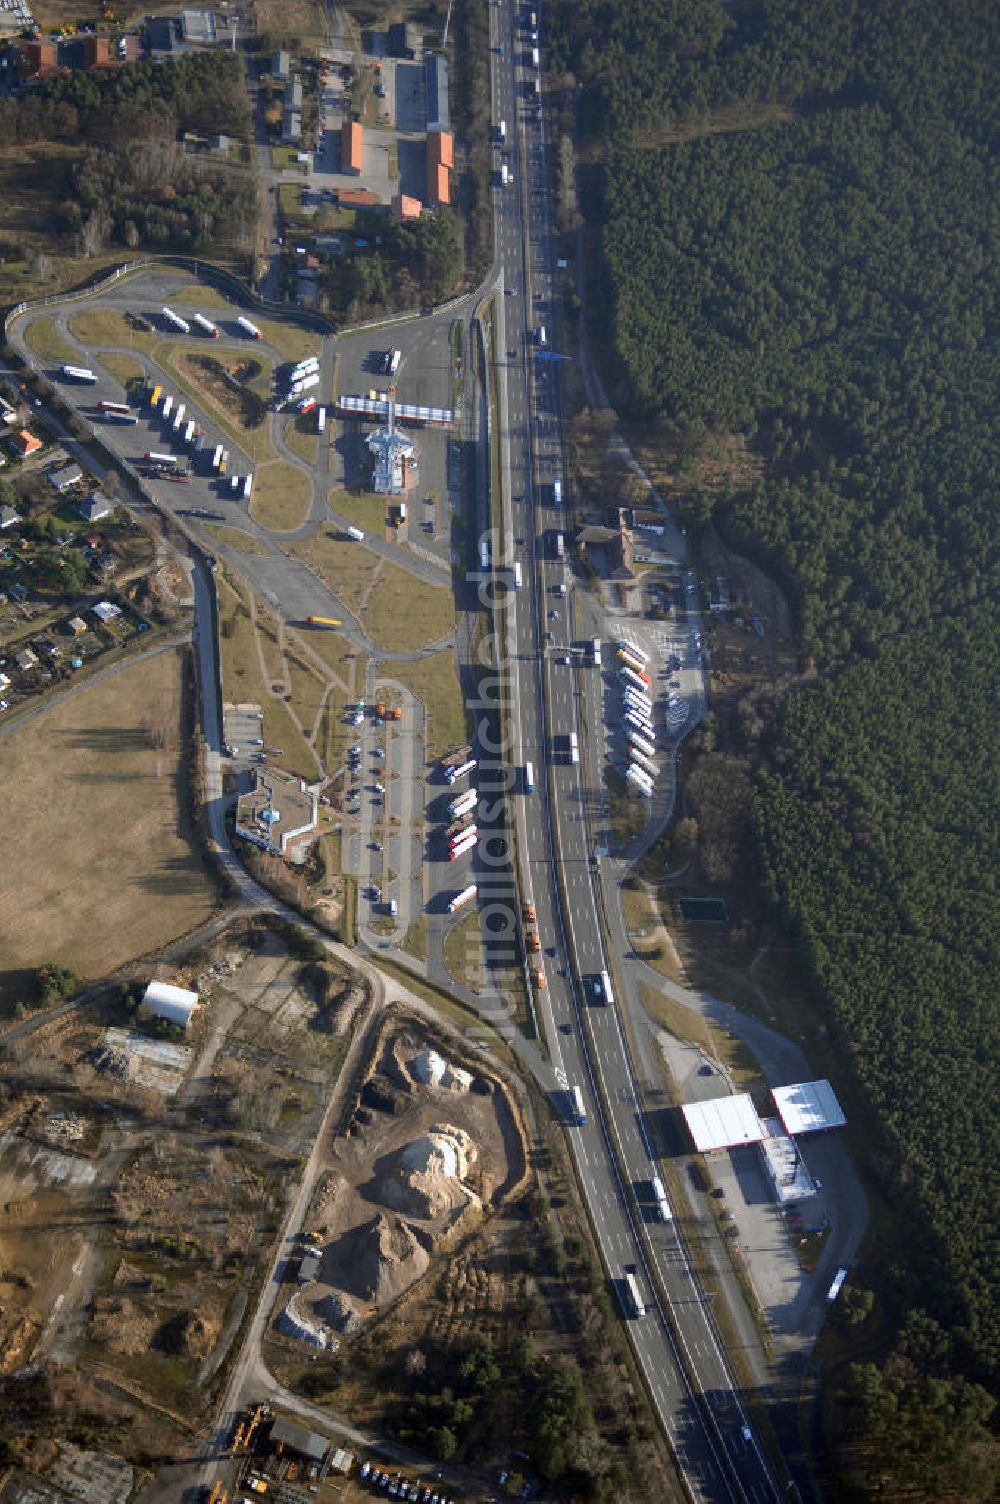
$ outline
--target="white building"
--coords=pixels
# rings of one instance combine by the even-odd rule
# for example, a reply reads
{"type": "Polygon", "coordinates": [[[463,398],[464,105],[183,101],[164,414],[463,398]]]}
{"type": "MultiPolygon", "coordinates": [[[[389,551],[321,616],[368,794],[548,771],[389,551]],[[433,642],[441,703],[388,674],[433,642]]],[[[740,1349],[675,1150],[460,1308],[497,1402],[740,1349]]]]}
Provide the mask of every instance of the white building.
{"type": "Polygon", "coordinates": [[[141,1007],[148,1016],[158,1017],[187,1030],[194,1009],[198,1002],[198,994],[170,984],[155,981],[148,984],[143,997],[141,1007]]]}

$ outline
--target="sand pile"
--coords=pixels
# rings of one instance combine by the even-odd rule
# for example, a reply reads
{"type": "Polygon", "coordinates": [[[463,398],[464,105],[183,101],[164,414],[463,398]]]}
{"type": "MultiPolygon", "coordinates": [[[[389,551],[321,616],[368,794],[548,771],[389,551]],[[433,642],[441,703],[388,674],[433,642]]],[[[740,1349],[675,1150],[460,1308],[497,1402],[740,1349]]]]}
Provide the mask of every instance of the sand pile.
{"type": "Polygon", "coordinates": [[[415,1055],[407,1064],[411,1076],[422,1084],[438,1089],[462,1093],[470,1091],[473,1078],[471,1073],[448,1062],[433,1049],[428,1048],[415,1055]]]}
{"type": "Polygon", "coordinates": [[[364,1301],[380,1305],[389,1304],[421,1277],[428,1267],[429,1257],[409,1226],[401,1219],[380,1212],[370,1221],[356,1228],[349,1235],[350,1249],[342,1252],[345,1276],[342,1283],[348,1291],[364,1301]]]}
{"type": "Polygon", "coordinates": [[[463,1129],[447,1124],[434,1126],[401,1150],[389,1171],[379,1181],[379,1196],[385,1203],[406,1214],[428,1220],[441,1219],[462,1208],[474,1194],[463,1184],[478,1156],[475,1144],[463,1129]]]}

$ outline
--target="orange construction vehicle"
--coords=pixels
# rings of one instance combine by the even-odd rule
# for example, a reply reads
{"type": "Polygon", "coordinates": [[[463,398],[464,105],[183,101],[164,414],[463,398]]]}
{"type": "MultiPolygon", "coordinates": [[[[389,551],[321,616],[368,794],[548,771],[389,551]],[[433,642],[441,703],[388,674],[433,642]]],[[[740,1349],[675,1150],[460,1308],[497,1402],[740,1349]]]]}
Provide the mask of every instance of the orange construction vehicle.
{"type": "Polygon", "coordinates": [[[528,952],[536,953],[541,950],[538,932],[532,929],[527,931],[526,936],[528,952]]]}
{"type": "Polygon", "coordinates": [[[525,921],[532,924],[536,922],[536,916],[534,904],[526,901],[523,906],[523,916],[525,921]]]}
{"type": "Polygon", "coordinates": [[[386,720],[386,703],[383,699],[377,702],[376,711],[377,717],[381,720],[386,720]]]}

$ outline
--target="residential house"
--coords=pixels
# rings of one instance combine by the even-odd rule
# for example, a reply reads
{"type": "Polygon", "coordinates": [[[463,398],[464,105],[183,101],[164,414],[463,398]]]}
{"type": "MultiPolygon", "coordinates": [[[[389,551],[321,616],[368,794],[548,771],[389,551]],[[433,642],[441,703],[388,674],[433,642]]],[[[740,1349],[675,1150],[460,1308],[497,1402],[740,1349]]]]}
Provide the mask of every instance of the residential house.
{"type": "Polygon", "coordinates": [[[113,515],[115,508],[114,503],[99,490],[77,504],[76,511],[85,521],[92,523],[106,518],[113,515]]]}
{"type": "Polygon", "coordinates": [[[0,506],[0,530],[3,530],[14,525],[22,520],[21,516],[13,508],[8,505],[0,506]]]}
{"type": "Polygon", "coordinates": [[[404,221],[419,219],[423,206],[420,200],[406,194],[396,194],[392,200],[391,207],[395,216],[404,221]]]}
{"type": "Polygon", "coordinates": [[[339,206],[343,207],[364,208],[377,206],[379,202],[377,195],[369,190],[348,188],[337,188],[336,193],[339,206]]]}
{"type": "Polygon", "coordinates": [[[42,441],[38,439],[26,429],[22,430],[8,438],[8,445],[20,456],[25,459],[43,448],[42,441]]]}
{"type": "Polygon", "coordinates": [[[79,483],[83,478],[83,472],[79,464],[69,463],[48,472],[48,478],[49,482],[57,492],[62,493],[79,483]]]}
{"type": "Polygon", "coordinates": [[[631,579],[635,578],[633,533],[627,522],[627,508],[617,508],[614,514],[617,526],[590,525],[579,528],[575,539],[592,560],[599,572],[612,579],[631,579]]]}

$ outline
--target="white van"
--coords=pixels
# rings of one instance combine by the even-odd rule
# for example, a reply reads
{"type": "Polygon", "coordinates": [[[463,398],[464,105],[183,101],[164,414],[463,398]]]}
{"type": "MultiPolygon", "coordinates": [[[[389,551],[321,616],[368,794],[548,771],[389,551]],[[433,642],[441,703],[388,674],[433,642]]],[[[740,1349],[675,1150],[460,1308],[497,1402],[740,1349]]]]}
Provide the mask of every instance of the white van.
{"type": "Polygon", "coordinates": [[[547,346],[547,333],[545,325],[541,325],[538,329],[537,334],[537,342],[539,347],[543,348],[547,346]]]}

